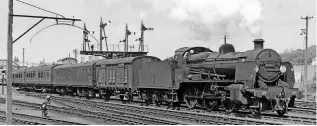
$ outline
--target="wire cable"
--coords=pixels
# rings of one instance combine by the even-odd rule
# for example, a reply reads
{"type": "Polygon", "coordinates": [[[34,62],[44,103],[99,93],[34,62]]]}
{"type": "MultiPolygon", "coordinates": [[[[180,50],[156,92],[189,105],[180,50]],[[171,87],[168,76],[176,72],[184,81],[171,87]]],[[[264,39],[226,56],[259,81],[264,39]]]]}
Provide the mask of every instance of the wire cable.
{"type": "Polygon", "coordinates": [[[65,18],[63,15],[49,11],[45,9],[41,8],[31,4],[18,0],[15,0],[22,3],[36,8],[50,13],[58,15],[64,18],[65,18]]]}
{"type": "Polygon", "coordinates": [[[49,25],[45,27],[40,30],[35,34],[34,34],[30,40],[30,44],[31,43],[33,38],[38,34],[44,30],[53,26],[63,25],[70,26],[80,29],[84,31],[85,31],[98,42],[98,46],[100,42],[90,33],[88,33],[90,32],[78,26],[71,24],[61,23],[57,23],[59,24],[55,24],[49,25]]]}

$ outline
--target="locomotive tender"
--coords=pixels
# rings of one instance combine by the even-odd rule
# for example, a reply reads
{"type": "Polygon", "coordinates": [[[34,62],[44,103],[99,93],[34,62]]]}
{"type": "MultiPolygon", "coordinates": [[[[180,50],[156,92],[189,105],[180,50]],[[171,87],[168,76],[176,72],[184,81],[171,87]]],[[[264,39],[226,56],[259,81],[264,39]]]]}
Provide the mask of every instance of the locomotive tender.
{"type": "Polygon", "coordinates": [[[275,111],[280,115],[284,115],[287,111],[287,106],[294,106],[295,98],[300,96],[297,88],[293,88],[295,83],[293,67],[289,62],[282,62],[280,55],[275,51],[271,49],[263,49],[263,39],[254,39],[254,49],[243,52],[235,52],[234,47],[230,44],[224,44],[219,48],[219,52],[214,52],[207,48],[201,47],[184,47],[176,50],[173,60],[163,61],[156,57],[148,56],[129,57],[117,59],[105,59],[90,63],[84,63],[69,65],[57,65],[13,70],[13,86],[28,90],[51,91],[63,94],[76,95],[86,97],[94,97],[98,96],[107,100],[114,95],[118,96],[123,100],[133,101],[133,96],[137,96],[147,103],[154,103],[158,105],[164,103],[176,105],[185,102],[190,109],[199,106],[209,110],[213,110],[221,108],[232,111],[236,111],[240,109],[250,109],[255,113],[260,113],[266,110],[271,110],[275,111]]]}

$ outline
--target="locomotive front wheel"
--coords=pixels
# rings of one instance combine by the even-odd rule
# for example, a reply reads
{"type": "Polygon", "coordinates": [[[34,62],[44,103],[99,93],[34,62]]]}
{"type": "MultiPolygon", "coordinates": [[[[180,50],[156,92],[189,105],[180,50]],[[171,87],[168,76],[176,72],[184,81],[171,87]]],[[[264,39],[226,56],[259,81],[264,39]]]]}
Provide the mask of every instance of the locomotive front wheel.
{"type": "Polygon", "coordinates": [[[285,110],[277,110],[276,112],[281,116],[282,116],[287,113],[286,112],[285,110]]]}
{"type": "Polygon", "coordinates": [[[275,111],[279,114],[278,115],[282,116],[287,113],[287,111],[286,102],[284,101],[280,101],[280,106],[284,109],[282,110],[277,110],[275,111]]]}
{"type": "Polygon", "coordinates": [[[252,109],[251,112],[253,115],[258,115],[262,113],[263,111],[263,102],[261,101],[259,101],[258,106],[260,108],[252,109]]]}

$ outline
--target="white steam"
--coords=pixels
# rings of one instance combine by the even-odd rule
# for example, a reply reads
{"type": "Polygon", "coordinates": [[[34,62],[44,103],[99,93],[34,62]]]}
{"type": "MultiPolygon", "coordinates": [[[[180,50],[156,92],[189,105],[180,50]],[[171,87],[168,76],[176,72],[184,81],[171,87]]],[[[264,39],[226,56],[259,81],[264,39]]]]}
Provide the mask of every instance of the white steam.
{"type": "Polygon", "coordinates": [[[215,34],[224,34],[228,28],[233,26],[229,25],[232,23],[237,25],[238,27],[243,28],[248,30],[254,38],[262,38],[262,25],[263,21],[262,12],[262,8],[261,4],[259,0],[133,0],[133,2],[127,2],[127,0],[105,0],[107,4],[117,3],[128,4],[133,8],[143,8],[140,14],[140,18],[144,19],[148,13],[153,12],[166,12],[168,16],[173,19],[178,20],[182,22],[187,25],[189,29],[195,33],[195,39],[207,41],[209,40],[209,38],[215,34]],[[145,6],[150,6],[148,7],[140,7],[140,5],[145,6]],[[143,3],[141,4],[134,4],[136,3],[143,3]]]}
{"type": "MultiPolygon", "coordinates": [[[[233,22],[237,23],[241,27],[246,29],[250,32],[253,37],[258,38],[262,38],[262,25],[263,21],[262,14],[262,9],[260,1],[256,0],[174,0],[174,6],[169,12],[170,17],[181,21],[188,22],[192,22],[189,24],[195,25],[199,25],[199,26],[203,25],[208,27],[210,34],[204,34],[208,36],[201,35],[204,37],[200,39],[205,40],[212,34],[218,31],[224,32],[224,28],[228,27],[228,23],[233,22]],[[218,26],[221,29],[215,30],[218,26]]],[[[194,31],[203,31],[199,28],[203,27],[196,27],[194,29],[190,29],[194,31]]]]}

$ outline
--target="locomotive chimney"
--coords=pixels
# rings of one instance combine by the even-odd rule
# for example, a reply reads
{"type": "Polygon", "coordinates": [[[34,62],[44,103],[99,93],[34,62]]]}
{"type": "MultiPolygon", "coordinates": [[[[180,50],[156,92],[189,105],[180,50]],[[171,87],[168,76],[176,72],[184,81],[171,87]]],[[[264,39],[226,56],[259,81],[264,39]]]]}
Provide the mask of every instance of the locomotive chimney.
{"type": "Polygon", "coordinates": [[[262,39],[256,39],[252,42],[254,42],[254,50],[261,49],[263,49],[263,43],[266,42],[262,39]]]}

